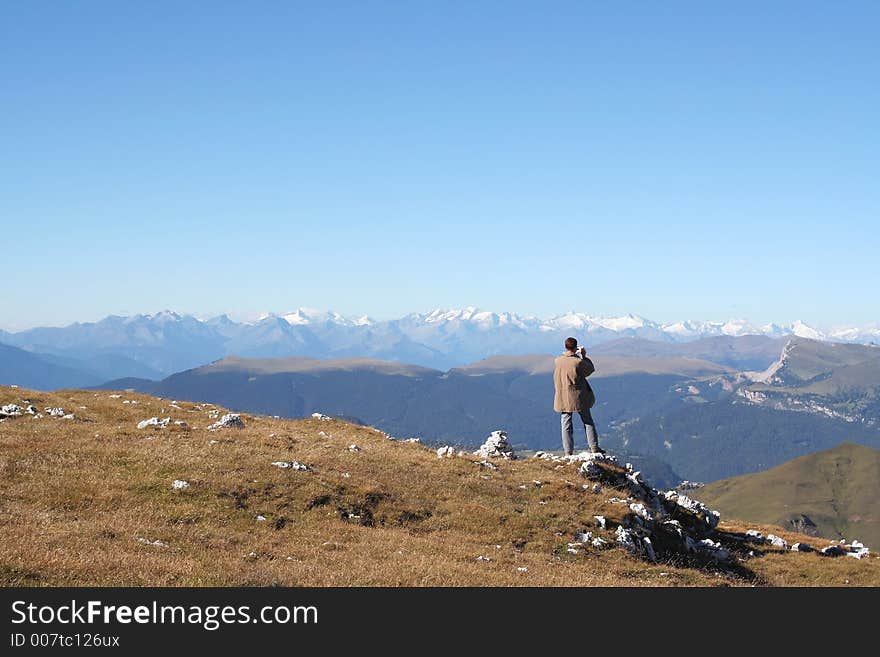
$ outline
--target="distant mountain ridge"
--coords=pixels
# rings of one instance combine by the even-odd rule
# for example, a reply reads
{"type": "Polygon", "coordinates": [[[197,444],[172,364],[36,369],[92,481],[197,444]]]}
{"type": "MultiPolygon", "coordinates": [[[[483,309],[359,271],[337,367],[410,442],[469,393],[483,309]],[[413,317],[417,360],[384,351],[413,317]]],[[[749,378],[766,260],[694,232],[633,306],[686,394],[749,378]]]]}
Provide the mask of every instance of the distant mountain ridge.
{"type": "MultiPolygon", "coordinates": [[[[12,333],[0,332],[0,342],[31,352],[84,361],[91,370],[101,370],[108,378],[143,377],[148,370],[159,378],[232,355],[251,358],[276,358],[296,356],[320,358],[362,357],[410,363],[443,370],[500,354],[557,353],[563,338],[573,335],[589,348],[619,340],[637,340],[679,345],[710,338],[728,339],[748,336],[776,340],[792,336],[857,343],[880,342],[880,325],[844,328],[824,333],[804,323],[755,325],[744,320],[655,322],[633,314],[616,317],[599,317],[574,311],[546,318],[507,312],[499,313],[470,308],[448,310],[440,309],[379,322],[368,316],[348,317],[335,312],[301,308],[289,313],[267,314],[252,322],[235,321],[224,315],[203,319],[168,311],[148,315],[110,316],[94,323],[77,323],[64,327],[40,327],[12,333]]],[[[756,363],[763,361],[766,351],[758,354],[756,363]]],[[[757,351],[768,348],[766,341],[757,351]]],[[[692,357],[705,358],[697,352],[692,357]]]]}

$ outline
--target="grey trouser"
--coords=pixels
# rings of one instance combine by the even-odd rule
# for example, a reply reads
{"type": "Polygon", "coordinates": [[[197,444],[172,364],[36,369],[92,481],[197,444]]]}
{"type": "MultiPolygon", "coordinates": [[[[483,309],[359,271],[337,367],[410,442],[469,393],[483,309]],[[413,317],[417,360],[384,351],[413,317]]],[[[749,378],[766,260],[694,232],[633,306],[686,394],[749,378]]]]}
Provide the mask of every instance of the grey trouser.
{"type": "MultiPolygon", "coordinates": [[[[573,454],[574,445],[573,426],[572,419],[573,413],[561,413],[561,432],[563,449],[566,455],[573,454]]],[[[587,443],[590,450],[595,451],[599,449],[598,440],[598,436],[595,425],[590,410],[585,410],[579,412],[581,418],[584,423],[587,443]]]]}

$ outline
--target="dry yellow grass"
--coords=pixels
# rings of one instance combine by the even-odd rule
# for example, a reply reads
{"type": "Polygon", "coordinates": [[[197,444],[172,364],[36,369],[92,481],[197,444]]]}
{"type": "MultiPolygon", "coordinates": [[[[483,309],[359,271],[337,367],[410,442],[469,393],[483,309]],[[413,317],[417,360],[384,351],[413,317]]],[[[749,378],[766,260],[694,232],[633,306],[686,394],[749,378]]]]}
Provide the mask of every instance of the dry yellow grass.
{"type": "MultiPolygon", "coordinates": [[[[649,564],[620,549],[565,551],[577,530],[587,528],[613,543],[613,535],[596,527],[595,513],[620,520],[626,507],[605,501],[618,492],[606,488],[600,496],[584,490],[575,466],[536,460],[500,462],[497,472],[476,465],[474,456],[438,459],[434,451],[418,445],[391,441],[375,430],[334,420],[283,420],[242,414],[247,428],[209,431],[211,405],[164,400],[136,394],[84,391],[38,392],[0,386],[0,402],[62,407],[77,419],[17,417],[0,424],[0,584],[46,586],[73,585],[167,586],[280,585],[662,586],[667,585],[880,585],[880,562],[761,550],[738,570],[669,563],[649,564]],[[188,427],[136,429],[136,422],[154,416],[185,420],[188,427]],[[309,472],[278,469],[271,462],[296,460],[311,466],[309,472]],[[175,479],[188,481],[189,488],[172,490],[175,479]]],[[[769,528],[793,541],[812,539],[769,528]]]]}

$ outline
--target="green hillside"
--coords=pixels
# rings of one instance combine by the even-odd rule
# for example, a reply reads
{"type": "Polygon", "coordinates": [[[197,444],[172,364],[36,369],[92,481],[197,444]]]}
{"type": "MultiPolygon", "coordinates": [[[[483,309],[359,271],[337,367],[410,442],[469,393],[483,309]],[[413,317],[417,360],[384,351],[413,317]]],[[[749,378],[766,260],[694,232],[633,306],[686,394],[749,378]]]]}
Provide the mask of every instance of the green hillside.
{"type": "Polygon", "coordinates": [[[792,460],[765,471],[718,481],[694,492],[694,496],[725,514],[753,522],[774,524],[832,539],[843,538],[850,540],[857,538],[870,547],[880,546],[880,513],[878,509],[880,498],[880,451],[844,441],[836,447],[792,460]]]}

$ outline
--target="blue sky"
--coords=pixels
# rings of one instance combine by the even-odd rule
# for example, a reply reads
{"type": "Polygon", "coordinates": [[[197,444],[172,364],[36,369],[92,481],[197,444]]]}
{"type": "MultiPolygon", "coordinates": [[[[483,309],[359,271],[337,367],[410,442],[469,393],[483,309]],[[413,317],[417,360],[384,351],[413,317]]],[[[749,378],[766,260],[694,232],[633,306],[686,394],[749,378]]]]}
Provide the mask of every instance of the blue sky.
{"type": "Polygon", "coordinates": [[[572,309],[602,315],[635,312],[657,320],[744,317],[757,321],[804,319],[820,326],[876,322],[880,228],[880,41],[876,37],[880,4],[809,2],[469,2],[249,2],[33,2],[0,4],[0,205],[6,277],[0,327],[17,328],[170,308],[193,313],[283,311],[304,305],[387,318],[418,310],[469,305],[547,315],[572,309]]]}

